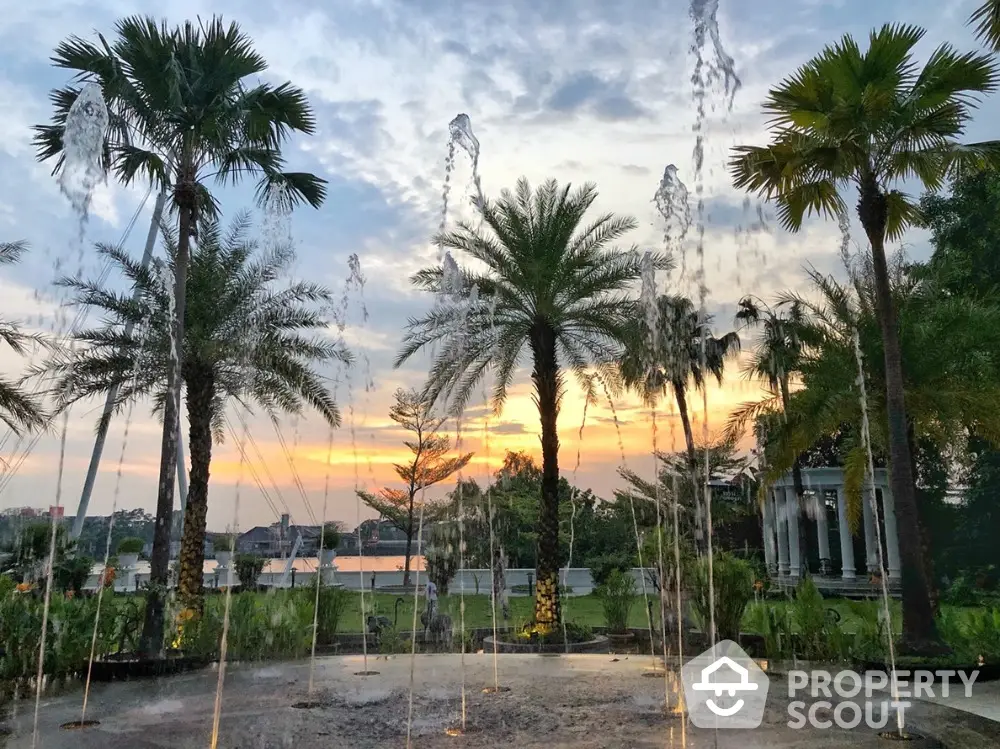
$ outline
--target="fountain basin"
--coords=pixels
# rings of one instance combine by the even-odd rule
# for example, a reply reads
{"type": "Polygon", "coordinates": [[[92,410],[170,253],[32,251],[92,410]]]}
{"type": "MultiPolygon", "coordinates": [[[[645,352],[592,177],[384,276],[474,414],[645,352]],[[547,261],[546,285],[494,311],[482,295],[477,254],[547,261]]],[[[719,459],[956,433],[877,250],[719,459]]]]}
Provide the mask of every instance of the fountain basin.
{"type": "Polygon", "coordinates": [[[597,635],[592,639],[586,642],[570,643],[556,642],[544,644],[534,643],[528,640],[513,642],[499,638],[495,640],[491,634],[483,639],[483,649],[488,653],[494,652],[494,646],[497,653],[510,654],[561,654],[565,653],[578,654],[588,654],[607,653],[609,648],[609,638],[603,635],[597,635]]]}
{"type": "Polygon", "coordinates": [[[205,668],[213,662],[210,658],[183,655],[152,659],[145,659],[130,654],[110,655],[103,659],[93,661],[91,676],[92,682],[107,682],[164,677],[205,668]]]}

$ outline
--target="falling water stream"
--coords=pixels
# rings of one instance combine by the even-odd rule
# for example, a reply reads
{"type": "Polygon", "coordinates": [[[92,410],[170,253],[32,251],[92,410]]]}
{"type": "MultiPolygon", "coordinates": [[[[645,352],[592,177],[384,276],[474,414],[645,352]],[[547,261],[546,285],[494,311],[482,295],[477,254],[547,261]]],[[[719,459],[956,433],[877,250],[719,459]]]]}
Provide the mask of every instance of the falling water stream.
{"type": "MultiPolygon", "coordinates": [[[[692,98],[695,105],[695,122],[692,128],[695,135],[695,144],[692,155],[696,204],[696,251],[699,263],[697,278],[699,305],[699,318],[702,334],[700,359],[702,372],[706,371],[706,356],[708,331],[706,306],[707,288],[705,266],[705,240],[706,218],[704,174],[705,156],[705,128],[707,123],[706,100],[711,93],[721,87],[722,100],[727,112],[731,112],[734,98],[742,84],[735,70],[735,63],[722,44],[717,18],[719,0],[690,0],[689,13],[694,24],[693,42],[690,49],[694,57],[694,72],[692,76],[692,98]]],[[[709,449],[709,418],[707,388],[702,387],[703,422],[702,427],[705,456],[702,496],[709,585],[709,631],[711,647],[716,645],[715,598],[713,542],[709,449]]]]}
{"type": "Polygon", "coordinates": [[[853,332],[854,352],[858,370],[857,382],[861,415],[861,427],[866,459],[866,491],[872,510],[875,533],[877,557],[882,590],[882,601],[887,633],[887,644],[889,660],[891,693],[893,701],[897,704],[897,729],[900,737],[905,736],[905,732],[903,707],[898,704],[899,700],[894,639],[888,585],[888,579],[881,541],[882,537],[881,523],[879,517],[874,479],[874,465],[872,451],[863,358],[858,332],[856,328],[853,332]]]}
{"type": "MultiPolygon", "coordinates": [[[[95,187],[106,178],[102,163],[104,140],[109,120],[108,111],[99,84],[89,83],[84,85],[68,112],[63,135],[63,159],[59,179],[60,189],[68,199],[78,219],[78,244],[82,274],[84,238],[89,208],[95,187]]],[[[33,749],[38,745],[38,726],[41,697],[44,681],[44,666],[56,553],[57,530],[62,509],[62,494],[70,409],[67,405],[63,410],[56,484],[55,503],[52,511],[49,550],[46,566],[46,578],[36,678],[32,742],[33,749]]],[[[65,310],[60,309],[60,318],[65,323],[65,310]]],[[[71,339],[69,355],[72,361],[73,343],[71,339]]]]}
{"type": "MultiPolygon", "coordinates": [[[[628,464],[621,432],[621,427],[614,401],[605,381],[599,377],[596,378],[602,387],[606,402],[612,415],[622,467],[627,470],[628,464]]],[[[652,665],[651,673],[659,673],[655,648],[655,641],[652,617],[650,611],[650,605],[645,573],[640,576],[643,604],[647,618],[647,628],[649,636],[652,665]]],[[[645,566],[642,548],[642,537],[640,533],[633,495],[631,490],[628,494],[630,511],[637,552],[637,561],[641,570],[645,570],[645,566]]]]}
{"type": "MultiPolygon", "coordinates": [[[[307,694],[309,699],[313,698],[316,651],[319,621],[320,597],[325,571],[323,567],[323,560],[319,558],[319,563],[317,567],[310,655],[309,677],[307,694]]],[[[328,429],[328,446],[327,450],[324,483],[324,489],[320,533],[319,556],[323,555],[325,547],[325,540],[330,484],[330,479],[333,450],[333,428],[328,429]]],[[[362,621],[363,629],[366,622],[362,621]]]]}
{"type": "Polygon", "coordinates": [[[106,579],[108,574],[115,515],[117,510],[124,464],[134,406],[134,400],[128,407],[123,430],[122,444],[117,467],[112,508],[110,515],[101,576],[98,580],[97,601],[91,645],[88,660],[80,722],[80,727],[87,726],[86,714],[91,682],[92,671],[95,654],[106,579]]]}
{"type": "MultiPolygon", "coordinates": [[[[222,629],[219,650],[218,675],[213,710],[213,719],[210,745],[210,749],[217,749],[222,706],[222,699],[227,662],[227,654],[232,596],[234,563],[231,561],[227,566],[227,581],[225,593],[222,629]]],[[[249,435],[248,422],[243,419],[243,429],[238,447],[240,458],[235,488],[234,506],[232,527],[229,535],[231,560],[235,557],[236,541],[239,531],[239,516],[242,481],[245,467],[245,446],[249,435]]]]}

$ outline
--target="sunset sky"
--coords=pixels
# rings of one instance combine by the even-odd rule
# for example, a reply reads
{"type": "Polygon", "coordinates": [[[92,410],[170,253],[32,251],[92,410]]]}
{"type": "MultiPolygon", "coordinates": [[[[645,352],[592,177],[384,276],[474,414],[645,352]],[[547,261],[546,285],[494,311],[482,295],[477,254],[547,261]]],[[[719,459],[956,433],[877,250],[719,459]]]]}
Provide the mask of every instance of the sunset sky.
{"type": "MultiPolygon", "coordinates": [[[[208,527],[268,525],[286,508],[300,524],[323,516],[324,485],[329,481],[327,517],[351,524],[372,514],[355,500],[354,487],[375,488],[392,479],[390,463],[406,458],[402,437],[387,416],[394,389],[421,385],[428,359],[391,369],[406,319],[425,310],[431,301],[408,285],[409,274],[437,258],[429,240],[440,222],[447,123],[459,112],[468,113],[482,146],[480,172],[488,196],[513,185],[518,177],[597,183],[601,194],[595,210],[633,214],[641,227],[626,240],[642,248],[662,247],[662,229],[651,201],[665,165],[675,163],[682,179],[692,186],[691,26],[684,2],[580,0],[477,2],[470,0],[373,0],[257,2],[178,0],[170,4],[171,22],[218,13],[240,22],[271,65],[269,80],[290,80],[306,89],[318,116],[318,134],[292,141],[286,153],[293,169],[314,171],[329,180],[329,198],[322,210],[300,209],[290,221],[298,256],[290,275],[324,282],[340,296],[350,254],[358,254],[366,280],[363,296],[352,294],[346,340],[360,363],[336,391],[345,415],[328,457],[328,431],[315,415],[283,419],[278,432],[261,415],[250,419],[249,461],[242,464],[233,436],[215,450],[208,527]],[[375,389],[364,390],[366,357],[375,389]]],[[[839,233],[834,223],[811,222],[799,235],[741,232],[756,216],[727,182],[723,161],[730,145],[763,141],[765,124],[758,107],[768,87],[845,31],[863,37],[872,26],[899,19],[931,27],[920,53],[947,39],[966,49],[975,45],[964,24],[974,1],[763,0],[753,3],[721,0],[721,39],[736,62],[743,84],[729,114],[719,98],[709,113],[705,179],[708,300],[720,333],[731,329],[736,302],[744,293],[770,294],[803,285],[803,265],[837,273],[839,233]]],[[[120,241],[135,212],[139,213],[125,245],[139,256],[153,202],[142,185],[126,189],[112,182],[97,192],[82,247],[77,222],[49,171],[33,159],[29,127],[49,119],[48,91],[68,79],[47,62],[54,46],[69,34],[113,33],[113,20],[143,7],[123,0],[38,0],[5,8],[0,39],[0,240],[28,240],[32,249],[20,266],[0,272],[0,316],[46,329],[60,300],[51,280],[80,266],[92,277],[101,270],[92,243],[120,241]]],[[[590,407],[580,443],[584,401],[574,387],[565,398],[560,422],[562,474],[610,498],[620,464],[652,474],[650,413],[632,399],[615,403],[622,447],[608,403],[590,407]]],[[[72,515],[79,499],[100,403],[87,403],[72,410],[67,433],[63,480],[59,483],[60,428],[40,438],[0,496],[0,509],[63,503],[72,515]]],[[[116,500],[119,507],[154,507],[160,429],[147,404],[138,405],[122,453],[124,418],[113,424],[89,514],[108,514],[116,500]]],[[[462,425],[462,446],[477,453],[466,474],[483,479],[510,448],[538,453],[538,419],[524,370],[500,419],[485,420],[482,398],[473,402],[462,425]]],[[[708,430],[716,434],[734,404],[759,397],[758,386],[743,382],[734,362],[724,388],[709,387],[708,430]]],[[[468,212],[472,173],[461,153],[453,176],[449,220],[468,212]]],[[[696,255],[689,245],[683,252],[687,273],[661,277],[661,288],[689,293],[696,255]]],[[[252,185],[218,192],[227,216],[252,205],[252,185]]],[[[680,426],[661,412],[657,439],[662,449],[681,446],[680,426]]],[[[986,138],[999,110],[996,97],[985,104],[968,137],[986,138]]],[[[16,463],[29,445],[0,435],[0,458],[16,463]]],[[[915,231],[905,238],[911,257],[927,256],[927,238],[915,231]]],[[[2,350],[0,369],[14,376],[26,363],[2,350]]],[[[704,416],[699,397],[695,402],[699,435],[704,416]]]]}

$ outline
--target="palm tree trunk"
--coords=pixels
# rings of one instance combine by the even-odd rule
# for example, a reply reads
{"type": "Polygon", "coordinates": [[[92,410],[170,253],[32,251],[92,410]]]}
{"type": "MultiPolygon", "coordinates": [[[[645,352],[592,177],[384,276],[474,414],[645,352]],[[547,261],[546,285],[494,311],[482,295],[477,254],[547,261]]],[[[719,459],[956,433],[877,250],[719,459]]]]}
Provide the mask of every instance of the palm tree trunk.
{"type": "Polygon", "coordinates": [[[543,631],[559,625],[561,618],[558,584],[559,554],[559,483],[557,422],[559,407],[559,374],[556,353],[556,333],[547,322],[538,321],[532,329],[530,339],[534,364],[532,378],[535,388],[541,424],[542,464],[541,499],[539,514],[536,571],[535,624],[543,631]]]}
{"type": "MultiPolygon", "coordinates": [[[[918,521],[920,529],[921,557],[923,564],[924,574],[927,581],[931,607],[935,618],[939,612],[939,591],[935,579],[932,551],[931,535],[925,518],[920,511],[920,507],[918,502],[918,521]]],[[[918,475],[917,464],[917,451],[915,430],[913,424],[908,422],[908,439],[910,452],[912,459],[912,470],[915,480],[918,475]]]]}
{"type": "Polygon", "coordinates": [[[195,174],[190,148],[186,147],[183,161],[175,187],[174,198],[179,214],[177,254],[175,260],[174,310],[175,316],[173,323],[176,349],[168,359],[167,384],[168,395],[164,403],[160,464],[149,587],[145,610],[143,631],[140,644],[140,654],[146,658],[157,658],[162,651],[164,640],[164,613],[168,580],[177,452],[177,434],[184,335],[184,321],[187,274],[191,237],[195,229],[195,209],[197,197],[194,180],[195,174]]]}
{"type": "Polygon", "coordinates": [[[940,638],[935,624],[928,585],[921,556],[920,530],[911,452],[908,437],[901,349],[884,245],[887,211],[886,197],[872,179],[862,186],[858,207],[859,216],[871,243],[877,306],[884,350],[890,469],[890,483],[896,513],[902,571],[902,627],[903,647],[912,652],[935,652],[941,649],[940,638]]]}
{"type": "Polygon", "coordinates": [[[702,547],[705,541],[703,523],[703,517],[698,499],[699,491],[699,481],[697,460],[692,427],[686,399],[686,387],[684,382],[675,380],[671,383],[678,409],[684,434],[688,467],[695,513],[695,541],[698,548],[702,547]]]}
{"type": "Polygon", "coordinates": [[[403,584],[405,588],[410,585],[411,549],[413,536],[415,531],[414,525],[415,495],[411,488],[409,496],[407,528],[404,567],[404,575],[403,584]]]}
{"type": "Polygon", "coordinates": [[[189,424],[189,447],[191,458],[191,467],[180,554],[180,568],[178,578],[178,594],[183,605],[200,612],[203,608],[204,544],[206,531],[209,481],[212,446],[212,411],[215,392],[213,374],[210,369],[189,366],[187,379],[187,404],[189,424]]]}

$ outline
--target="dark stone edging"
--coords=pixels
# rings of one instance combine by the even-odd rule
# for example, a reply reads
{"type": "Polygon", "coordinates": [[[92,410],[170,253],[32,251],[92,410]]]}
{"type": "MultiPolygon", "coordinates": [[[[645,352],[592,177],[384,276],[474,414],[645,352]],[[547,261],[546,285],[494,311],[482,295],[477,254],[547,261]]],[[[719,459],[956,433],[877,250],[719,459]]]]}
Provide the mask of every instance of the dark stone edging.
{"type": "Polygon", "coordinates": [[[560,654],[564,653],[579,654],[608,653],[609,639],[602,635],[598,635],[586,642],[565,644],[560,642],[545,644],[534,643],[527,641],[522,643],[505,641],[501,639],[494,644],[493,636],[484,637],[483,645],[486,652],[493,652],[496,646],[496,653],[507,654],[531,654],[535,653],[548,654],[560,654]]]}

